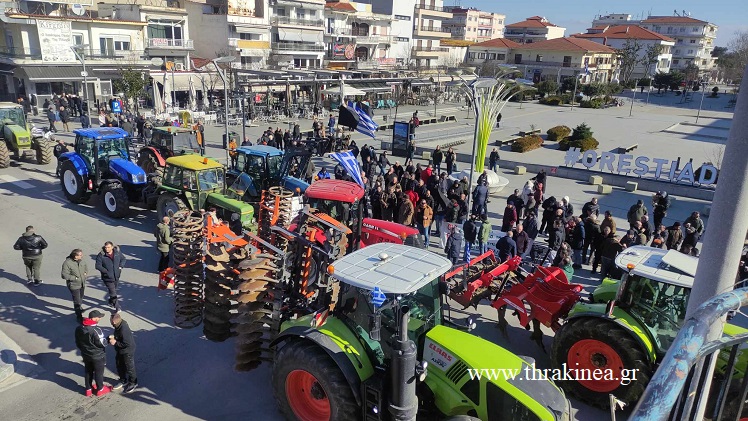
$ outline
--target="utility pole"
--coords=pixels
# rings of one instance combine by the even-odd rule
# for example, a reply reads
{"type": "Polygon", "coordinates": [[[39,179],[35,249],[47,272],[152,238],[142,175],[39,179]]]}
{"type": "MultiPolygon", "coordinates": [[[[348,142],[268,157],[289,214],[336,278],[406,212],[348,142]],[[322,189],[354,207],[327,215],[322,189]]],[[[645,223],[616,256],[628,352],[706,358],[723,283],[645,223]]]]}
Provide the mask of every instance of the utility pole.
{"type": "Polygon", "coordinates": [[[633,92],[630,109],[630,117],[632,116],[633,108],[633,106],[635,99],[636,88],[638,83],[638,79],[636,79],[634,85],[633,92]]]}
{"type": "MultiPolygon", "coordinates": [[[[714,195],[710,215],[711,225],[703,243],[702,250],[695,276],[692,291],[689,298],[686,319],[692,316],[699,305],[716,295],[733,289],[736,271],[738,267],[745,239],[745,234],[748,230],[748,214],[743,211],[748,205],[748,184],[745,175],[748,170],[748,162],[745,158],[748,154],[748,78],[748,66],[744,73],[731,127],[725,149],[721,169],[719,173],[719,182],[714,195]]],[[[722,324],[716,322],[712,327],[706,340],[707,342],[718,339],[722,332],[722,324]]],[[[694,419],[703,418],[705,408],[701,407],[694,419]]],[[[703,392],[706,396],[709,392],[708,386],[703,392]]]]}

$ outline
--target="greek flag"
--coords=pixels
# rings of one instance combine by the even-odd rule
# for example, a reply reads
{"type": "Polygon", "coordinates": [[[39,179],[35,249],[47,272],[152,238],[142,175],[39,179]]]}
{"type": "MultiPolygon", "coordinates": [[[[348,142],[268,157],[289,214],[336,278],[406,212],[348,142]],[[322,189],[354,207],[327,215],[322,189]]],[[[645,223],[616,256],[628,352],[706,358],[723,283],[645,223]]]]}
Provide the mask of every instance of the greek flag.
{"type": "Polygon", "coordinates": [[[591,72],[589,70],[588,65],[589,64],[585,63],[585,74],[590,74],[591,72]]]}
{"type": "Polygon", "coordinates": [[[368,114],[368,113],[353,103],[354,102],[349,101],[348,106],[356,112],[359,117],[359,123],[355,130],[365,135],[375,138],[375,132],[379,127],[368,114]]]}
{"type": "Polygon", "coordinates": [[[361,177],[361,171],[359,166],[358,161],[351,151],[345,151],[338,153],[331,153],[330,156],[339,162],[347,172],[357,183],[365,188],[363,180],[361,177]]]}

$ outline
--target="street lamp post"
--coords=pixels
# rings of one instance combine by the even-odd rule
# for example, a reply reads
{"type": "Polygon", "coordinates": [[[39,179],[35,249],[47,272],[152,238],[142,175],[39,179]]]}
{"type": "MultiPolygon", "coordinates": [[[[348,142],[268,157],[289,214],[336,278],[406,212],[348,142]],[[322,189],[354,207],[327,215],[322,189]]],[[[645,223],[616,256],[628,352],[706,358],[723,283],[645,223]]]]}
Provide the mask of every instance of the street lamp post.
{"type": "Polygon", "coordinates": [[[630,117],[632,116],[633,108],[634,103],[635,99],[636,88],[638,83],[638,79],[636,79],[634,85],[632,99],[630,109],[630,117]]]}
{"type": "Polygon", "coordinates": [[[700,101],[699,110],[698,110],[695,123],[697,124],[699,119],[701,110],[702,110],[703,102],[707,85],[706,81],[701,83],[702,89],[702,97],[700,101]]]}
{"type": "Polygon", "coordinates": [[[229,140],[228,113],[228,105],[229,107],[227,77],[225,72],[226,71],[220,68],[219,63],[229,63],[235,60],[235,56],[224,56],[211,60],[223,82],[224,96],[224,127],[225,145],[227,164],[230,164],[229,147],[228,148],[229,140]]]}
{"type": "Polygon", "coordinates": [[[85,104],[86,108],[88,107],[87,100],[88,100],[87,79],[87,73],[85,63],[85,48],[89,48],[89,44],[82,44],[78,45],[71,46],[72,50],[81,63],[82,65],[82,70],[81,74],[83,77],[83,104],[85,104]]]}

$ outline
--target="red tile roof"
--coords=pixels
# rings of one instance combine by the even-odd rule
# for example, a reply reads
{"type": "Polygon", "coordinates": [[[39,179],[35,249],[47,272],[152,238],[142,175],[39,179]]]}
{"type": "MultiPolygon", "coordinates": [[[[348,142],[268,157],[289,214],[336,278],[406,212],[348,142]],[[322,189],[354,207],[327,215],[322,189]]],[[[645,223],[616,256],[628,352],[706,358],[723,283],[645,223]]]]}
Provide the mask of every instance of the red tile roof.
{"type": "Polygon", "coordinates": [[[349,3],[345,2],[327,2],[325,6],[325,8],[329,9],[333,9],[334,11],[347,12],[356,12],[357,10],[354,6],[349,3]]]}
{"type": "Polygon", "coordinates": [[[696,19],[690,17],[676,16],[663,16],[659,17],[651,17],[642,21],[642,23],[648,24],[651,23],[693,23],[704,24],[709,22],[696,19]]]}
{"type": "Polygon", "coordinates": [[[549,51],[565,51],[588,52],[611,53],[615,53],[615,50],[605,45],[595,42],[578,38],[566,37],[568,38],[558,38],[544,41],[522,44],[516,48],[549,51]]]}
{"type": "MultiPolygon", "coordinates": [[[[674,41],[673,39],[636,25],[614,25],[601,32],[593,33],[574,34],[573,37],[580,38],[601,38],[622,39],[633,38],[631,39],[650,40],[674,41]]],[[[603,29],[606,27],[596,27],[592,29],[603,29]]]]}
{"type": "Polygon", "coordinates": [[[535,16],[528,18],[524,21],[510,24],[505,27],[516,27],[520,28],[537,27],[556,27],[557,25],[551,23],[546,20],[542,17],[538,16],[535,16]]]}
{"type": "Polygon", "coordinates": [[[478,43],[472,45],[471,48],[481,47],[496,48],[506,48],[510,49],[517,48],[521,48],[523,45],[505,38],[496,38],[478,43]]]}

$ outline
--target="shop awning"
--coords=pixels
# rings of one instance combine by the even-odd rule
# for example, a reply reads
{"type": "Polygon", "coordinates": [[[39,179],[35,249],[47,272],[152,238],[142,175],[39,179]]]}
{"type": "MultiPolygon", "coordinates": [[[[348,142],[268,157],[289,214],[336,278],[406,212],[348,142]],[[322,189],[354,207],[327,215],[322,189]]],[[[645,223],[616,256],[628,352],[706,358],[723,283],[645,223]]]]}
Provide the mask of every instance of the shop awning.
{"type": "Polygon", "coordinates": [[[164,72],[153,72],[149,74],[153,80],[160,84],[166,83],[171,90],[173,85],[173,91],[189,91],[190,83],[190,76],[192,79],[192,84],[198,91],[202,85],[201,78],[203,76],[198,76],[194,74],[183,74],[166,72],[166,77],[164,81],[164,72]]]}
{"type": "Polygon", "coordinates": [[[24,72],[30,81],[56,81],[60,80],[64,81],[75,80],[84,80],[81,75],[82,67],[78,66],[53,66],[38,67],[31,67],[17,68],[16,71],[24,72]]]}

